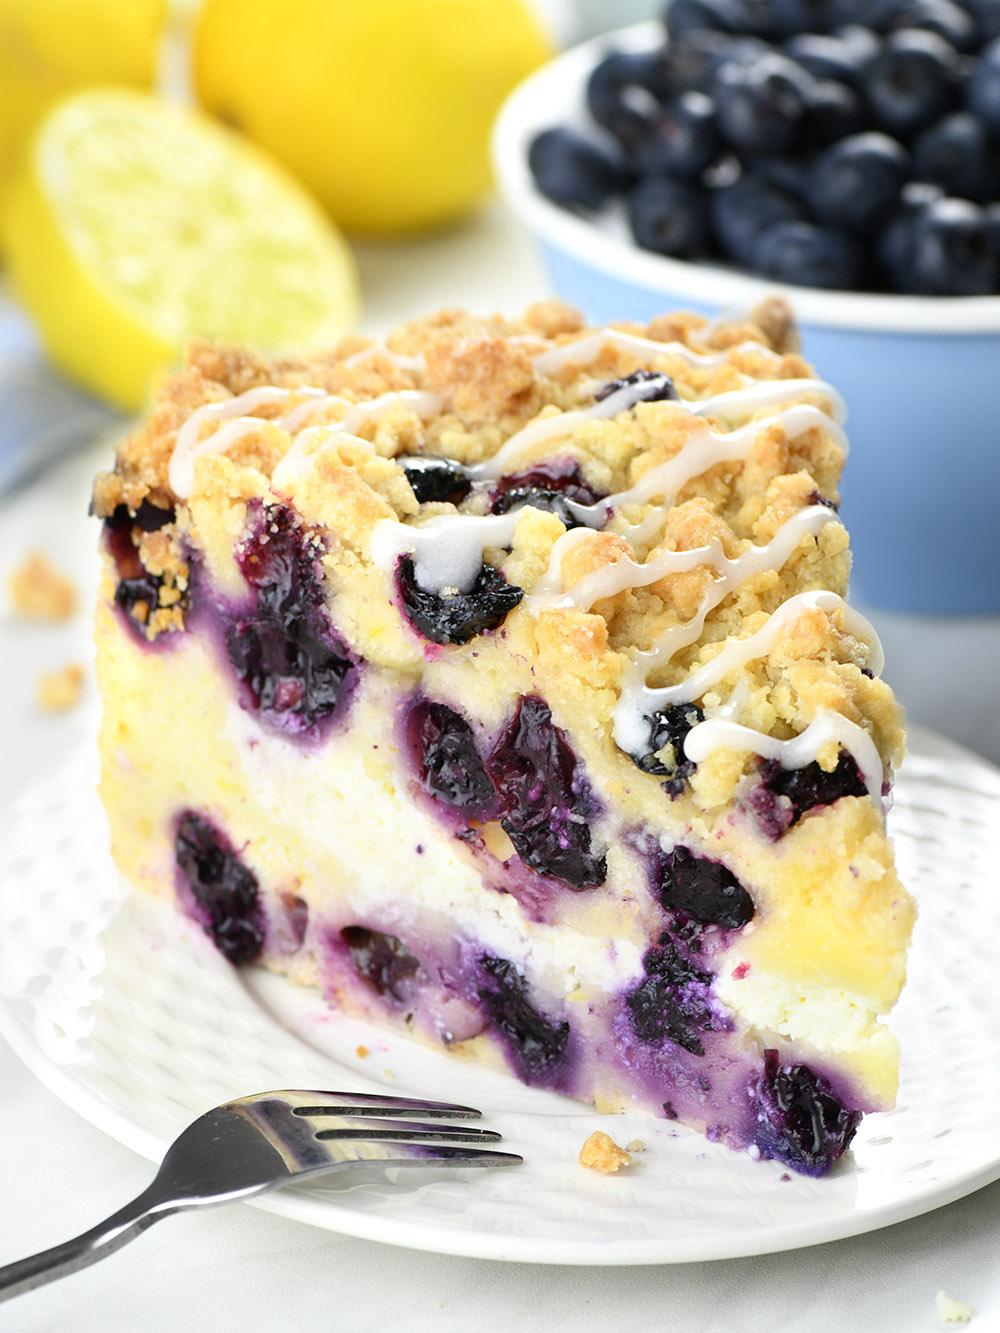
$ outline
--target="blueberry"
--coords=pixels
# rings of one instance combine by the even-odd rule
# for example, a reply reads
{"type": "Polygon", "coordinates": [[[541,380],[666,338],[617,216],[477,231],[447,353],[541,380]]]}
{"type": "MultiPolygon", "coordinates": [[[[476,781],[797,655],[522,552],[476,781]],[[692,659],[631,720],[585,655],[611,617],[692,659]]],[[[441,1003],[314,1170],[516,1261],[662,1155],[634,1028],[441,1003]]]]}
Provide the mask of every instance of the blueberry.
{"type": "Polygon", "coordinates": [[[720,131],[729,144],[739,152],[754,154],[771,154],[789,152],[799,139],[812,79],[799,65],[780,54],[772,53],[762,57],[751,65],[727,64],[720,70],[715,86],[716,118],[720,131]]]}
{"type": "Polygon", "coordinates": [[[430,795],[471,818],[481,820],[490,818],[496,804],[495,793],[478,750],[471,727],[461,715],[445,704],[419,697],[406,716],[406,736],[422,786],[430,795]]]}
{"type": "Polygon", "coordinates": [[[980,45],[991,42],[1000,36],[1000,0],[965,0],[966,7],[973,16],[977,26],[977,38],[980,45]]]}
{"type": "Polygon", "coordinates": [[[625,388],[633,388],[633,402],[646,402],[675,400],[679,397],[672,378],[660,372],[641,369],[626,376],[606,382],[594,393],[595,401],[601,401],[625,388]]]}
{"type": "Polygon", "coordinates": [[[646,177],[632,190],[627,199],[628,218],[635,241],[642,247],[661,254],[684,258],[697,258],[706,251],[709,239],[708,206],[704,190],[692,182],[658,177],[646,177]]]}
{"type": "Polygon", "coordinates": [[[151,616],[159,605],[159,595],[163,580],[158,576],[143,574],[139,576],[120,578],[115,589],[115,602],[136,629],[144,632],[151,616]]]}
{"type": "Polygon", "coordinates": [[[977,34],[976,22],[966,9],[950,0],[909,0],[899,11],[892,23],[894,29],[921,29],[935,33],[943,38],[959,51],[970,52],[976,44],[977,34]]]}
{"type": "Polygon", "coordinates": [[[688,92],[682,94],[653,115],[648,132],[640,139],[632,154],[637,170],[642,174],[665,174],[691,179],[699,177],[718,155],[720,143],[715,125],[713,104],[704,93],[688,92]]]}
{"type": "Polygon", "coordinates": [[[325,606],[320,557],[322,548],[317,539],[286,506],[251,504],[247,528],[236,561],[255,594],[253,605],[243,614],[235,617],[226,634],[227,651],[242,686],[241,705],[258,714],[267,725],[283,733],[300,734],[313,732],[333,715],[357,673],[345,646],[331,628],[325,606]]]}
{"type": "Polygon", "coordinates": [[[747,924],[754,915],[754,903],[737,878],[721,862],[696,855],[684,846],[677,846],[665,857],[660,870],[659,900],[667,910],[683,913],[702,925],[718,925],[728,929],[737,929],[747,924]]]}
{"type": "Polygon", "coordinates": [[[979,62],[968,82],[966,90],[966,101],[969,109],[994,133],[1000,133],[1000,37],[990,43],[983,51],[979,62]]]}
{"type": "Polygon", "coordinates": [[[835,1094],[829,1082],[803,1065],[781,1064],[777,1050],[765,1050],[764,1066],[754,1089],[757,1111],[756,1143],[764,1157],[774,1158],[807,1175],[818,1176],[825,1174],[851,1143],[861,1118],[860,1112],[847,1110],[835,1094]]]}
{"type": "Polygon", "coordinates": [[[914,290],[923,294],[968,296],[990,294],[997,290],[998,273],[997,256],[983,209],[961,199],[943,198],[929,205],[915,223],[913,234],[913,274],[914,290]]]}
{"type": "Polygon", "coordinates": [[[470,589],[446,596],[424,590],[418,583],[412,556],[402,556],[397,564],[396,573],[397,590],[405,614],[412,625],[430,641],[440,644],[462,644],[479,634],[497,628],[523,597],[523,588],[508,583],[500,571],[485,562],[470,589]]]}
{"type": "Polygon", "coordinates": [[[666,7],[664,19],[669,36],[672,42],[681,37],[704,30],[712,30],[727,34],[735,31],[731,23],[730,8],[723,0],[672,0],[666,7]]]}
{"type": "Polygon", "coordinates": [[[424,976],[419,960],[398,937],[359,926],[351,926],[341,930],[340,935],[349,952],[356,971],[381,997],[399,1005],[411,1005],[415,990],[424,976]]]}
{"type": "Polygon", "coordinates": [[[775,36],[788,38],[798,34],[818,35],[825,33],[829,11],[829,0],[772,0],[772,25],[775,36]]]}
{"type": "Polygon", "coordinates": [[[937,120],[953,106],[956,97],[959,73],[959,58],[954,48],[935,33],[912,29],[890,33],[877,57],[872,61],[865,74],[865,93],[872,113],[879,128],[905,138],[937,120]]]}
{"type": "Polygon", "coordinates": [[[861,286],[865,268],[864,254],[858,242],[846,234],[805,222],[776,223],[761,233],[754,248],[752,266],[767,276],[784,282],[833,289],[856,289],[861,286]]]}
{"type": "Polygon", "coordinates": [[[588,484],[575,460],[551,460],[524,472],[503,477],[496,484],[490,508],[491,513],[502,514],[525,505],[529,505],[554,513],[568,530],[582,525],[582,521],[574,512],[570,502],[585,506],[595,505],[602,496],[588,484]]]}
{"type": "Polygon", "coordinates": [[[807,31],[792,37],[784,46],[784,53],[815,77],[822,80],[832,80],[849,83],[855,79],[858,73],[857,62],[853,48],[841,38],[807,31]]]}
{"type": "Polygon", "coordinates": [[[830,29],[835,30],[842,25],[863,26],[882,34],[888,30],[899,8],[899,0],[828,0],[828,22],[830,29]]]}
{"type": "Polygon", "coordinates": [[[814,162],[809,175],[809,190],[814,212],[821,222],[866,233],[873,231],[896,210],[908,171],[909,156],[899,143],[885,134],[869,132],[853,135],[831,145],[814,162]]]}
{"type": "Polygon", "coordinates": [[[780,223],[800,221],[804,215],[801,205],[790,196],[753,173],[741,175],[732,185],[713,192],[711,203],[713,229],[720,246],[733,262],[746,266],[751,263],[758,238],[767,228],[780,223]]]}
{"type": "Polygon", "coordinates": [[[983,210],[985,224],[998,261],[1000,266],[1000,203],[995,202],[987,205],[983,210]]]}
{"type": "Polygon", "coordinates": [[[802,124],[801,135],[802,143],[813,150],[820,149],[860,130],[866,119],[860,95],[847,85],[829,79],[816,82],[810,91],[807,108],[802,124]]]}
{"type": "Polygon", "coordinates": [[[919,179],[940,185],[948,195],[980,202],[990,200],[1000,189],[1000,154],[981,120],[967,112],[955,112],[923,131],[914,144],[913,152],[915,172],[919,179]]]}
{"type": "Polygon", "coordinates": [[[831,34],[846,46],[859,77],[863,76],[868,65],[880,52],[882,44],[880,37],[870,28],[858,23],[853,23],[833,29],[831,34]]]}
{"type": "Polygon", "coordinates": [[[522,1079],[532,1082],[551,1082],[557,1077],[566,1060],[571,1030],[567,1022],[553,1022],[530,1003],[525,975],[511,962],[485,953],[479,960],[482,978],[478,991],[479,1000],[492,1023],[510,1042],[512,1057],[522,1079]]]}
{"type": "Polygon", "coordinates": [[[664,72],[669,95],[676,96],[693,90],[708,94],[712,93],[719,70],[725,65],[732,63],[751,63],[769,50],[766,44],[754,38],[744,37],[736,38],[712,30],[695,29],[669,41],[664,56],[664,72]]]}
{"type": "Polygon", "coordinates": [[[705,1053],[700,1033],[718,1029],[719,1025],[712,1011],[710,1000],[711,974],[695,966],[679,953],[669,934],[664,933],[659,940],[642,958],[646,977],[624,998],[632,1029],[642,1043],[659,1045],[668,1040],[692,1054],[700,1056],[705,1053]]]}
{"type": "MultiPolygon", "coordinates": [[[[776,156],[774,157],[754,157],[753,162],[753,173],[755,178],[764,182],[803,207],[808,205],[808,173],[812,160],[812,156],[800,156],[794,157],[776,156]]],[[[776,217],[772,220],[795,220],[791,218],[776,217]]],[[[801,210],[795,216],[802,216],[801,210]]]]}
{"type": "Polygon", "coordinates": [[[825,771],[816,761],[796,769],[784,769],[777,760],[761,761],[760,770],[764,787],[774,795],[788,798],[791,804],[791,818],[789,826],[797,822],[809,809],[830,805],[844,796],[862,797],[867,795],[867,789],[853,757],[845,750],[841,750],[836,767],[831,771],[825,771]]]}
{"type": "Polygon", "coordinates": [[[522,861],[541,875],[555,876],[578,890],[603,883],[606,877],[606,856],[592,851],[590,822],[600,809],[585,774],[564,732],[553,723],[550,708],[537,696],[521,696],[512,719],[500,735],[488,759],[487,770],[500,800],[501,822],[522,861]]]}
{"type": "Polygon", "coordinates": [[[694,704],[669,705],[653,713],[648,720],[649,728],[647,745],[642,753],[631,756],[641,770],[652,775],[665,777],[669,780],[663,784],[672,797],[680,795],[687,784],[687,780],[695,768],[694,762],[684,758],[684,741],[689,731],[703,719],[703,712],[694,704]],[[662,759],[659,753],[669,746],[673,752],[668,762],[662,759]]]}
{"type": "Polygon", "coordinates": [[[397,459],[404,471],[416,499],[421,504],[434,501],[458,503],[469,494],[472,483],[467,470],[460,464],[451,459],[427,456],[404,456],[397,459]]]}
{"type": "Polygon", "coordinates": [[[539,191],[558,204],[569,207],[585,209],[599,208],[613,195],[624,189],[628,180],[628,172],[621,155],[569,128],[552,128],[542,132],[533,139],[528,150],[529,168],[539,191]]]}
{"type": "Polygon", "coordinates": [[[649,119],[659,106],[660,98],[666,94],[666,73],[662,50],[643,52],[613,52],[598,63],[589,74],[586,93],[588,109],[596,122],[609,131],[625,145],[631,147],[644,135],[649,119]]]}
{"type": "Polygon", "coordinates": [[[241,861],[226,836],[208,820],[194,811],[187,810],[178,819],[175,838],[175,856],[177,867],[193,898],[201,924],[222,954],[233,964],[252,962],[259,956],[263,946],[264,928],[256,877],[241,861]]]}

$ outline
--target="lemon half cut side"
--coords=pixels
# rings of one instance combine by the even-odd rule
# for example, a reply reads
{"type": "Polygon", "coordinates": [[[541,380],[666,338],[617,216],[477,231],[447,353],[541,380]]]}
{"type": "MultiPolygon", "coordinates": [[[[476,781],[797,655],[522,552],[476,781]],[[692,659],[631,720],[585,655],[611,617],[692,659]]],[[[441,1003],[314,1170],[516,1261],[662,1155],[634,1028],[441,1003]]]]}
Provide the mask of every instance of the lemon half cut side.
{"type": "Polygon", "coordinates": [[[186,341],[196,335],[273,350],[299,350],[334,342],[356,319],[359,303],[355,264],[341,237],[312,198],[267,156],[201,114],[128,90],[101,89],[82,93],[60,104],[42,123],[12,184],[7,217],[8,256],[14,288],[36,320],[49,356],[65,374],[95,394],[130,412],[143,406],[152,374],[177,360],[186,341]]]}

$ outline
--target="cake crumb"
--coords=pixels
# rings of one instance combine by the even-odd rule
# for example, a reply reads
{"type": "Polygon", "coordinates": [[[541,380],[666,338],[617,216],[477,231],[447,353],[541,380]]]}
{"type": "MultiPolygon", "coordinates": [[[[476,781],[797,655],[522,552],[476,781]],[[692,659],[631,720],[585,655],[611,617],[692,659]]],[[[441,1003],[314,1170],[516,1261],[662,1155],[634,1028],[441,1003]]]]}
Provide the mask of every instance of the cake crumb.
{"type": "Polygon", "coordinates": [[[972,1307],[963,1301],[957,1300],[948,1295],[943,1290],[939,1289],[936,1295],[936,1319],[939,1326],[948,1327],[968,1324],[974,1312],[972,1307]]]}
{"type": "Polygon", "coordinates": [[[637,1138],[630,1141],[626,1146],[626,1151],[631,1154],[641,1153],[645,1151],[647,1146],[643,1140],[637,1138]]]}
{"type": "Polygon", "coordinates": [[[355,1053],[358,1057],[363,1059],[368,1057],[370,1053],[369,1048],[363,1044],[359,1044],[356,1048],[355,1053]]]}
{"type": "Polygon", "coordinates": [[[11,574],[8,585],[11,602],[16,614],[27,619],[57,621],[67,619],[76,609],[76,588],[72,581],[58,570],[43,551],[32,550],[11,574]]]}
{"type": "Polygon", "coordinates": [[[622,1168],[630,1165],[631,1159],[629,1151],[621,1147],[604,1131],[594,1131],[586,1140],[582,1146],[578,1158],[580,1165],[604,1174],[615,1174],[622,1168]]]}
{"type": "Polygon", "coordinates": [[[71,663],[59,669],[42,674],[37,680],[35,694],[36,703],[39,709],[45,712],[52,713],[68,711],[77,704],[82,694],[85,674],[83,667],[75,663],[71,663]]]}

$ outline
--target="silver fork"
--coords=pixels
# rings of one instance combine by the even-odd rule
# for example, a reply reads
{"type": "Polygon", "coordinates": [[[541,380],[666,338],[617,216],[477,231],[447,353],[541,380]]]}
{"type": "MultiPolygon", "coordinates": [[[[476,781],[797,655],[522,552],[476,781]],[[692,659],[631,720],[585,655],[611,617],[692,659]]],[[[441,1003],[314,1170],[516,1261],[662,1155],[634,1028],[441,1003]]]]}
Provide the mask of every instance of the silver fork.
{"type": "Polygon", "coordinates": [[[187,1209],[208,1207],[260,1194],[289,1182],[309,1179],[334,1169],[361,1164],[436,1167],[493,1167],[523,1162],[517,1154],[454,1145],[499,1143],[499,1133],[468,1126],[450,1127],[423,1121],[479,1119],[480,1111],[460,1105],[389,1096],[301,1090],[255,1094],[218,1106],[195,1120],[169,1147],[154,1181],[138,1197],[103,1222],[72,1240],[0,1268],[0,1301],[79,1270],[117,1250],[163,1217],[187,1209]],[[420,1116],[419,1121],[393,1119],[406,1112],[420,1116]]]}

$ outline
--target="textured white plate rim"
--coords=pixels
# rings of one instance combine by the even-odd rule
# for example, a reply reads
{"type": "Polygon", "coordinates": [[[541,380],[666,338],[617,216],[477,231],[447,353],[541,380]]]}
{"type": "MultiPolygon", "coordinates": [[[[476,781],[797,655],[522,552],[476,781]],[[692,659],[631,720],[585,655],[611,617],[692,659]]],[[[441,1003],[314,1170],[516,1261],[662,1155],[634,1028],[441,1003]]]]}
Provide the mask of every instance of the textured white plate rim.
{"type": "MultiPolygon", "coordinates": [[[[820,1210],[806,1223],[740,1232],[735,1244],[733,1231],[696,1236],[690,1245],[673,1242],[670,1252],[665,1254],[663,1238],[595,1236],[591,1239],[505,1236],[468,1229],[439,1230],[429,1235],[426,1224],[356,1210],[339,1202],[334,1194],[319,1198],[287,1189],[246,1201],[256,1208],[342,1234],[416,1250],[473,1258],[548,1264],[615,1266],[706,1261],[756,1256],[836,1241],[899,1223],[960,1199],[1000,1178],[1000,1155],[975,1164],[943,1181],[932,1181],[902,1197],[832,1219],[820,1210]]],[[[0,994],[0,1035],[40,1082],[87,1121],[151,1162],[159,1162],[168,1142],[75,1078],[72,1066],[64,1067],[51,1060],[35,1043],[10,1004],[0,994]]],[[[912,728],[912,750],[920,749],[967,763],[997,777],[1000,771],[979,756],[923,728],[912,728]]]]}

